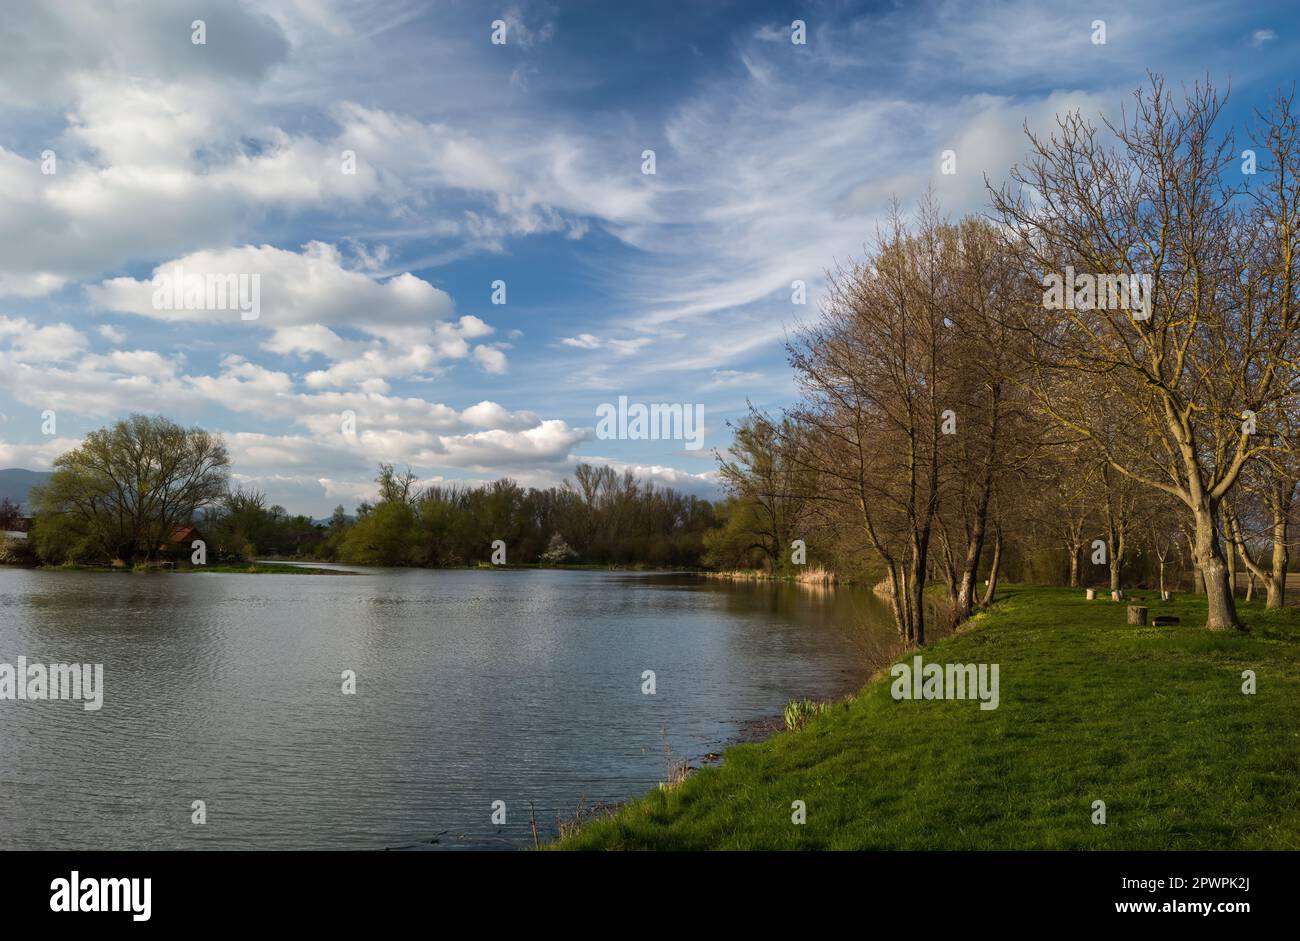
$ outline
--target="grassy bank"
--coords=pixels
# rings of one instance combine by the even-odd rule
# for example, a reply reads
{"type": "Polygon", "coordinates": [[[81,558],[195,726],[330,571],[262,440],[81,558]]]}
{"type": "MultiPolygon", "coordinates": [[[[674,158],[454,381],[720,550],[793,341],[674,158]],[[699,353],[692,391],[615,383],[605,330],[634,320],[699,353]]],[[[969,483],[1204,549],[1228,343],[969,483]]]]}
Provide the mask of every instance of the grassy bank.
{"type": "Polygon", "coordinates": [[[1250,635],[1211,634],[1203,629],[1204,601],[1193,596],[1149,602],[1152,615],[1175,615],[1183,623],[1170,627],[1129,627],[1123,603],[1085,600],[1079,590],[1010,588],[990,613],[978,617],[959,633],[921,651],[925,662],[1000,663],[1000,708],[982,712],[977,701],[894,701],[888,672],[869,683],[854,702],[837,706],[802,731],[726,750],[723,766],[699,771],[675,788],[653,792],[553,846],[570,849],[1300,849],[1300,613],[1242,606],[1250,635]],[[1242,670],[1256,671],[1258,692],[1244,696],[1242,670]],[[1107,824],[1092,824],[1093,801],[1106,801],[1107,824]],[[791,803],[806,802],[806,824],[793,825],[791,803]]]}

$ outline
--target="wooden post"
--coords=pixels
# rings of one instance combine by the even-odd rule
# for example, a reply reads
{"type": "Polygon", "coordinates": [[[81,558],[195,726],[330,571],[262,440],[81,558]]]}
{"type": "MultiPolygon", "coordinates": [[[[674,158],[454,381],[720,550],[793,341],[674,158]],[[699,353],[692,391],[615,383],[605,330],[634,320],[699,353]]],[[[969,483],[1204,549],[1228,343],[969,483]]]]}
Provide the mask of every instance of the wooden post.
{"type": "Polygon", "coordinates": [[[1131,625],[1147,625],[1148,608],[1144,606],[1131,605],[1127,607],[1127,622],[1131,625]]]}

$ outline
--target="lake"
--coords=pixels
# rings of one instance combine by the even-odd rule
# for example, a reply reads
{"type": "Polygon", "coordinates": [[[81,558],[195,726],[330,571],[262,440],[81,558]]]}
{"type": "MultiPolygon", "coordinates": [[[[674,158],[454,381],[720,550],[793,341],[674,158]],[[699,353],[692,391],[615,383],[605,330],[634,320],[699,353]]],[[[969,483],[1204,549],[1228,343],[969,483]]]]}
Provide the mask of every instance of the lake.
{"type": "Polygon", "coordinates": [[[855,691],[892,648],[893,630],[885,604],[867,591],[713,579],[687,574],[632,574],[600,571],[355,569],[349,575],[145,574],[81,573],[0,568],[0,663],[103,663],[104,699],[98,712],[69,701],[0,701],[0,848],[94,849],[215,848],[243,849],[504,848],[531,844],[530,803],[544,837],[579,806],[637,797],[667,777],[668,757],[697,765],[795,698],[833,699],[855,691]],[[206,802],[206,824],[191,823],[195,800],[206,802]],[[343,694],[342,672],[355,671],[355,695],[343,694]],[[505,801],[505,825],[491,822],[494,801],[505,801]],[[655,694],[642,692],[646,670],[654,671],[655,694]]]}

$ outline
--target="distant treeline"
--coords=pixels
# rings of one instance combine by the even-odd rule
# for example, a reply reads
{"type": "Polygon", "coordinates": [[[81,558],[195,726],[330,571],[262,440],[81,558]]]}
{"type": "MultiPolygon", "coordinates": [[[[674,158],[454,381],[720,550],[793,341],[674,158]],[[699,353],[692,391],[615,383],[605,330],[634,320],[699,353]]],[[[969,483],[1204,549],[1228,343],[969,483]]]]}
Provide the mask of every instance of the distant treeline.
{"type": "MultiPolygon", "coordinates": [[[[493,562],[494,543],[503,543],[506,563],[700,566],[706,532],[718,524],[711,502],[639,479],[634,474],[583,463],[561,487],[524,489],[508,478],[477,486],[444,484],[421,487],[413,473],[398,473],[390,463],[379,466],[377,502],[361,504],[353,521],[339,505],[327,527],[320,527],[317,537],[292,547],[305,557],[377,565],[451,566],[493,562]]],[[[221,508],[209,529],[225,543],[237,543],[243,534],[241,516],[221,508]]],[[[266,545],[280,549],[272,527],[266,545]]]]}
{"type": "Polygon", "coordinates": [[[444,484],[423,486],[411,471],[400,473],[390,464],[380,464],[374,501],[365,501],[351,515],[340,505],[327,523],[291,514],[256,490],[230,488],[230,461],[221,437],[156,416],[135,415],[89,434],[80,446],[58,457],[49,482],[33,491],[34,523],[28,540],[9,540],[2,561],[22,563],[152,565],[164,562],[191,564],[200,552],[205,563],[283,557],[396,566],[455,566],[494,562],[510,564],[591,564],[692,567],[703,563],[706,533],[719,526],[713,503],[603,466],[580,464],[562,486],[527,490],[508,478],[481,485],[444,484]]]}

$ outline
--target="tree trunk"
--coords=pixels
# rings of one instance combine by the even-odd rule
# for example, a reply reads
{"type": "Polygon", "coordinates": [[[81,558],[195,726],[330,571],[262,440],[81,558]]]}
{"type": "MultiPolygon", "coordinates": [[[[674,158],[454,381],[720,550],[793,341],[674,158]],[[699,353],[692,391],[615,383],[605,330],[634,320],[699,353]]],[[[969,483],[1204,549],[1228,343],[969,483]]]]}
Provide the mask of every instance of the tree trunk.
{"type": "Polygon", "coordinates": [[[1266,607],[1271,609],[1284,607],[1286,575],[1289,560],[1289,519],[1294,483],[1289,483],[1275,492],[1270,502],[1273,512],[1273,540],[1271,568],[1266,584],[1267,592],[1266,607]]]}
{"type": "Polygon", "coordinates": [[[1203,502],[1193,509],[1196,524],[1195,539],[1196,560],[1202,574],[1207,601],[1207,629],[1216,631],[1243,629],[1235,610],[1235,600],[1231,592],[1227,566],[1219,538],[1215,508],[1207,502],[1203,502]]]}
{"type": "Polygon", "coordinates": [[[889,561],[888,567],[891,591],[891,605],[900,636],[904,643],[910,645],[912,639],[910,620],[907,615],[906,584],[906,578],[897,562],[889,561]]]}
{"type": "Polygon", "coordinates": [[[1074,588],[1079,588],[1079,573],[1080,569],[1079,562],[1079,547],[1072,547],[1070,554],[1069,587],[1074,588]]]}
{"type": "Polygon", "coordinates": [[[1289,520],[1291,497],[1279,487],[1269,493],[1268,501],[1273,514],[1272,533],[1272,556],[1268,570],[1252,558],[1247,548],[1239,522],[1235,515],[1228,514],[1227,519],[1232,545],[1243,560],[1249,576],[1247,600],[1252,600],[1254,581],[1257,577],[1266,590],[1266,608],[1280,608],[1284,605],[1286,571],[1289,561],[1289,520]]]}
{"type": "Polygon", "coordinates": [[[1281,609],[1285,604],[1286,567],[1288,563],[1288,551],[1285,545],[1274,544],[1272,571],[1266,582],[1266,607],[1270,609],[1281,609]]]}
{"type": "Polygon", "coordinates": [[[982,604],[986,607],[992,604],[995,596],[1000,569],[1003,542],[1001,530],[999,526],[995,531],[994,548],[988,582],[982,604]]]}
{"type": "Polygon", "coordinates": [[[925,577],[924,579],[925,552],[924,545],[915,548],[909,578],[909,602],[913,641],[916,646],[922,646],[925,642],[924,601],[925,577]]]}
{"type": "Polygon", "coordinates": [[[975,600],[976,582],[987,530],[988,514],[993,488],[994,451],[997,445],[998,420],[995,412],[989,444],[989,452],[981,488],[975,510],[973,523],[968,531],[968,544],[962,572],[962,581],[957,600],[957,620],[969,619],[975,600]]]}
{"type": "Polygon", "coordinates": [[[961,577],[961,582],[956,601],[956,617],[960,622],[970,617],[974,603],[978,570],[982,554],[986,524],[982,513],[977,519],[968,544],[961,577]]]}
{"type": "Polygon", "coordinates": [[[1227,540],[1224,549],[1225,558],[1228,576],[1228,585],[1230,594],[1235,598],[1237,586],[1236,570],[1237,566],[1236,549],[1234,542],[1231,540],[1227,540]]]}

